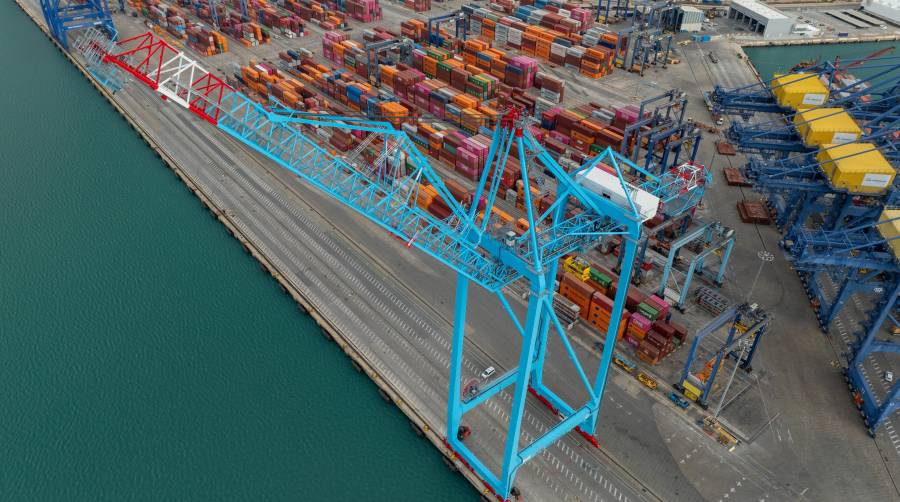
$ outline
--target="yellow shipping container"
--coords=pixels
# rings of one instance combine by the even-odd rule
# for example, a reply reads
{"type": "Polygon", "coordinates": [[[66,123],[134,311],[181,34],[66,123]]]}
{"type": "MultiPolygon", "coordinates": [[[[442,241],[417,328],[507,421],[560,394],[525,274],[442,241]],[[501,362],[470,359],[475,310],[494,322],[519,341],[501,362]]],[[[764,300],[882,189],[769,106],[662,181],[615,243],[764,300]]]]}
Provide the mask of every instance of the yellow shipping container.
{"type": "Polygon", "coordinates": [[[796,110],[801,110],[823,105],[828,98],[829,92],[825,85],[820,82],[816,74],[806,73],[796,73],[792,74],[776,74],[771,83],[772,91],[780,105],[796,110]]]}
{"type": "Polygon", "coordinates": [[[879,222],[885,222],[888,220],[894,220],[887,223],[880,224],[876,227],[881,235],[885,238],[889,240],[889,244],[892,248],[895,259],[900,259],[900,231],[900,220],[895,218],[900,218],[900,210],[894,209],[885,209],[879,218],[879,222]]]}
{"type": "Polygon", "coordinates": [[[839,144],[848,143],[858,140],[862,133],[861,129],[854,119],[841,108],[817,108],[797,113],[794,117],[794,123],[805,145],[811,147],[827,144],[839,144]]]}
{"type": "Polygon", "coordinates": [[[823,170],[833,186],[846,189],[853,193],[877,193],[882,192],[893,183],[896,172],[894,168],[876,148],[872,143],[852,143],[839,145],[825,144],[816,156],[823,170]]]}

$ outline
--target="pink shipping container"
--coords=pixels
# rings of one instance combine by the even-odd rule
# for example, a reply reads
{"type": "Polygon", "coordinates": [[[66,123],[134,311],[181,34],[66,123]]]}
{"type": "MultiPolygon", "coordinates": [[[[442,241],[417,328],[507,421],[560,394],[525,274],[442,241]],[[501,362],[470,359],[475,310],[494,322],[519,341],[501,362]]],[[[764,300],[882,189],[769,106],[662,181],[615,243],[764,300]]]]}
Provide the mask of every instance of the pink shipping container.
{"type": "Polygon", "coordinates": [[[636,312],[630,316],[630,322],[639,328],[640,330],[645,332],[651,330],[653,322],[641,314],[636,312]]]}

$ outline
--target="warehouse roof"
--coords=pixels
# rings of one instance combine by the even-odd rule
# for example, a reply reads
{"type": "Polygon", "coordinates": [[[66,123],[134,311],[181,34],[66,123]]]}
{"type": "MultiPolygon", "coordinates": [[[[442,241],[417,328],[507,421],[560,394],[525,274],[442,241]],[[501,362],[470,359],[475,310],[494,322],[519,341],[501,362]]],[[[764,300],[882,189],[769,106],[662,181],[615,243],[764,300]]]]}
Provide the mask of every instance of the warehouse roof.
{"type": "Polygon", "coordinates": [[[777,10],[755,0],[732,0],[731,5],[733,6],[740,7],[761,17],[767,20],[782,19],[790,19],[786,15],[777,10]]]}

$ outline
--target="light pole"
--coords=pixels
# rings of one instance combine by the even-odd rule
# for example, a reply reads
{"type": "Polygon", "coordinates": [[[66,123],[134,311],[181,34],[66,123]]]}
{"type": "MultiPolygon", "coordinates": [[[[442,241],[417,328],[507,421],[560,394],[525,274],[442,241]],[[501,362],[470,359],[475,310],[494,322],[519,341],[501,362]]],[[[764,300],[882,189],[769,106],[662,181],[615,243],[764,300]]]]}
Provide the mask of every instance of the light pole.
{"type": "Polygon", "coordinates": [[[775,257],[772,253],[762,250],[757,253],[757,257],[759,258],[760,262],[754,279],[750,289],[748,292],[746,300],[749,303],[751,297],[761,273],[763,266],[767,263],[774,261],[775,257]]]}
{"type": "Polygon", "coordinates": [[[747,338],[740,341],[741,348],[741,352],[736,361],[728,382],[725,387],[719,402],[713,416],[713,421],[716,421],[723,407],[728,392],[732,383],[741,360],[743,359],[745,352],[749,345],[747,338]]]}

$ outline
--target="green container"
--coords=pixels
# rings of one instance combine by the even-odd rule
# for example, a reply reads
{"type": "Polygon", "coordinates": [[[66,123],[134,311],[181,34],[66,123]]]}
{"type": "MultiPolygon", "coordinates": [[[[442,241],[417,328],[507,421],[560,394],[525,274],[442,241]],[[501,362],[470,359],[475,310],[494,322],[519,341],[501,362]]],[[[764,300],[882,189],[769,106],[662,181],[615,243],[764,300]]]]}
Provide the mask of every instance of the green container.
{"type": "Polygon", "coordinates": [[[643,315],[649,319],[653,321],[657,320],[659,315],[659,311],[647,304],[642,302],[638,305],[637,310],[643,315]]]}
{"type": "Polygon", "coordinates": [[[590,276],[591,280],[597,283],[606,288],[610,286],[612,282],[611,278],[605,274],[594,270],[590,270],[590,276]]]}
{"type": "Polygon", "coordinates": [[[431,57],[439,61],[443,61],[450,58],[450,54],[446,51],[442,49],[436,48],[430,48],[426,50],[426,54],[431,57]]]}

